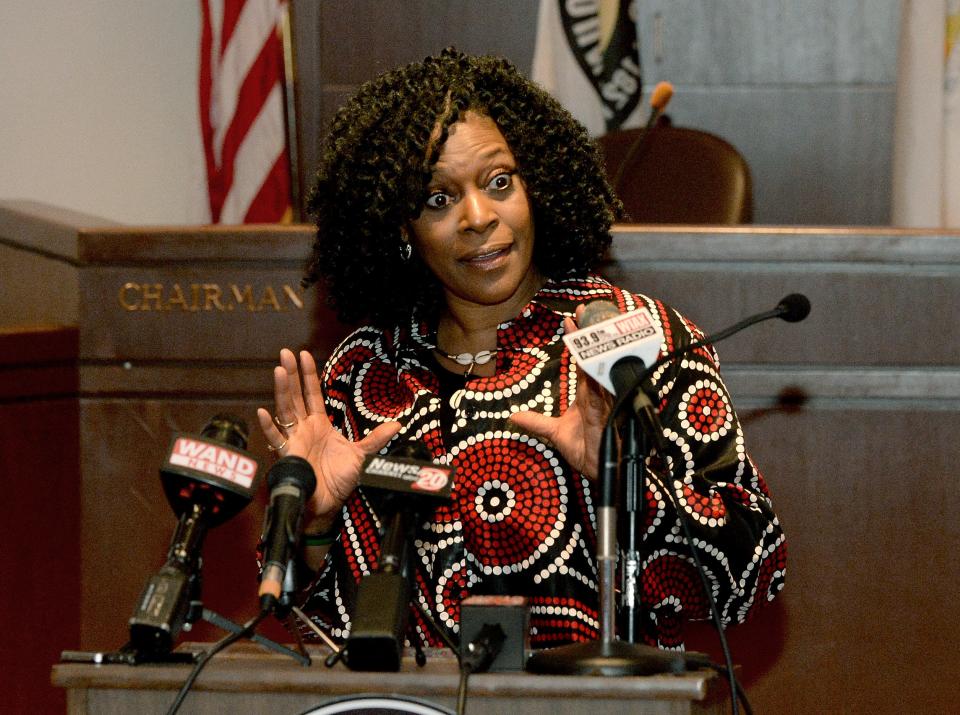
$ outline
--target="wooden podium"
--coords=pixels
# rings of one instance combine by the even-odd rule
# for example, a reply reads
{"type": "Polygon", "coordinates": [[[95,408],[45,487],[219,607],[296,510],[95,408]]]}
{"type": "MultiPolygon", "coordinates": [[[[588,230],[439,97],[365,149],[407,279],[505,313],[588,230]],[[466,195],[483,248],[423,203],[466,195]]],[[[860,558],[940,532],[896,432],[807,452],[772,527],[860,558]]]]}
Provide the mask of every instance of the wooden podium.
{"type": "MultiPolygon", "coordinates": [[[[204,715],[212,713],[294,715],[333,701],[365,695],[382,695],[398,698],[410,698],[455,712],[459,682],[456,660],[445,652],[430,652],[425,668],[419,668],[408,658],[399,673],[369,673],[348,671],[342,664],[329,669],[322,664],[327,651],[318,650],[312,666],[302,667],[286,657],[261,652],[244,643],[215,657],[199,677],[180,710],[183,714],[204,715]]],[[[686,674],[633,677],[546,676],[521,673],[493,673],[470,676],[466,713],[528,713],[532,715],[581,715],[585,713],[680,715],[690,713],[720,713],[728,711],[725,682],[708,670],[686,674]]],[[[169,706],[188,675],[188,666],[145,666],[58,664],[53,671],[53,684],[67,689],[69,715],[118,715],[130,713],[163,713],[169,706]]]]}
{"type": "MultiPolygon", "coordinates": [[[[960,456],[960,232],[853,228],[769,227],[656,227],[618,225],[605,273],[624,287],[663,298],[710,332],[767,308],[792,291],[809,294],[814,310],[803,324],[765,323],[718,346],[724,378],[738,408],[750,452],[768,479],[790,551],[785,592],[747,624],[728,630],[731,648],[757,712],[836,711],[885,713],[948,711],[954,701],[952,655],[960,636],[953,606],[960,577],[960,482],[956,478],[960,456]]],[[[2,551],[3,573],[18,575],[19,590],[3,589],[1,636],[39,656],[26,658],[15,648],[0,648],[0,687],[13,694],[38,682],[42,688],[61,649],[110,650],[122,645],[133,604],[147,578],[162,564],[175,521],[157,475],[172,431],[198,432],[217,411],[234,412],[251,423],[251,451],[268,460],[263,440],[254,427],[254,407],[271,404],[271,368],[281,347],[310,345],[322,359],[345,329],[297,284],[314,234],[310,226],[128,228],[40,204],[0,201],[0,327],[0,398],[2,481],[13,543],[2,551]]],[[[249,619],[257,606],[253,549],[262,521],[262,499],[210,534],[204,551],[206,605],[237,622],[249,619]]],[[[715,634],[692,626],[687,645],[718,657],[715,634]]],[[[205,626],[189,637],[213,641],[221,632],[205,626]]]]}

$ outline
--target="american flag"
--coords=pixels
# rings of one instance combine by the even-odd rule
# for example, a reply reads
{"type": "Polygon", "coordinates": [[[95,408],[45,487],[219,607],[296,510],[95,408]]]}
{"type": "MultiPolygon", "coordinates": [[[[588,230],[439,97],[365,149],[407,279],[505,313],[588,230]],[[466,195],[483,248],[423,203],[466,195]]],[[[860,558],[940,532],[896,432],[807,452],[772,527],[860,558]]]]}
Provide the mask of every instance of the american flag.
{"type": "Polygon", "coordinates": [[[284,66],[280,22],[286,9],[284,0],[200,0],[202,15],[199,88],[202,138],[204,146],[211,221],[215,223],[229,224],[289,221],[291,213],[291,184],[284,115],[284,66]]]}

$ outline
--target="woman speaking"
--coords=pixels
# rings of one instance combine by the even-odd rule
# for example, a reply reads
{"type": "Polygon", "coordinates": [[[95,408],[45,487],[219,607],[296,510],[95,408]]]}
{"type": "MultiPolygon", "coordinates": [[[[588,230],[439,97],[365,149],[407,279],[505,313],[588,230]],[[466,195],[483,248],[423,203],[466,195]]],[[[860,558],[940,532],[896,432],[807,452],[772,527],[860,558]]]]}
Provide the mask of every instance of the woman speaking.
{"type": "MultiPolygon", "coordinates": [[[[663,336],[662,354],[703,336],[693,323],[655,298],[626,292],[591,273],[611,241],[610,226],[622,209],[606,180],[601,158],[584,130],[557,102],[501,59],[446,52],[389,72],[364,85],[336,116],[323,146],[318,176],[309,204],[319,230],[305,282],[319,284],[342,320],[360,326],[341,343],[320,371],[309,352],[282,351],[274,374],[276,411],[258,410],[259,423],[276,453],[304,457],[314,466],[318,484],[305,517],[304,558],[316,573],[303,595],[303,609],[336,637],[346,637],[359,579],[376,567],[380,538],[377,502],[357,484],[363,458],[411,441],[422,444],[435,462],[457,468],[452,498],[416,527],[413,551],[413,600],[408,637],[430,647],[443,644],[438,628],[457,636],[461,600],[471,594],[524,595],[530,602],[531,644],[538,648],[597,638],[599,627],[594,512],[598,443],[612,403],[602,388],[578,370],[562,340],[585,304],[603,298],[624,311],[647,307],[663,336]]],[[[683,620],[709,618],[707,601],[679,529],[675,503],[687,512],[723,620],[737,623],[782,589],[787,548],[762,477],[749,456],[712,348],[700,348],[661,367],[652,378],[663,427],[664,453],[648,457],[643,507],[643,601],[647,641],[668,647],[681,644],[683,620]]]]}

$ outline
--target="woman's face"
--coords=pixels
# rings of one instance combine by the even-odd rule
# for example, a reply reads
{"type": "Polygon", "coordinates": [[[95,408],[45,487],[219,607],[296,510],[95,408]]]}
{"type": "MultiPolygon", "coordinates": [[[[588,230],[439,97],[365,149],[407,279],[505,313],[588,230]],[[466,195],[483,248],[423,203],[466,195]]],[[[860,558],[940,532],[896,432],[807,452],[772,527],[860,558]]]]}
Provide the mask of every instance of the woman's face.
{"type": "Polygon", "coordinates": [[[427,201],[420,215],[410,223],[413,244],[418,254],[443,285],[448,308],[461,304],[522,308],[543,282],[532,264],[534,226],[526,190],[517,170],[517,163],[505,139],[491,118],[468,111],[462,120],[452,125],[432,174],[427,201]]]}

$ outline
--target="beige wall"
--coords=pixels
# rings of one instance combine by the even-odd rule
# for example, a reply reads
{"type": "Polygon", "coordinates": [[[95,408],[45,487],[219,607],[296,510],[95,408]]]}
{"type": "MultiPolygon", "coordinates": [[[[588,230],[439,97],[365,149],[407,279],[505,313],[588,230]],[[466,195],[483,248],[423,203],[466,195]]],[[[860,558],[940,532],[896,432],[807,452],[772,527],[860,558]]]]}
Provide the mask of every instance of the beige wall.
{"type": "Polygon", "coordinates": [[[176,224],[204,222],[202,158],[197,111],[197,86],[199,7],[196,0],[154,2],[147,0],[39,0],[0,3],[0,158],[0,198],[33,199],[127,223],[140,224],[176,224]]]}

